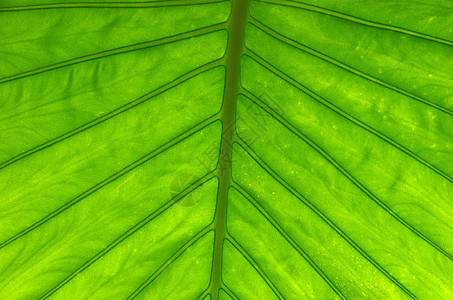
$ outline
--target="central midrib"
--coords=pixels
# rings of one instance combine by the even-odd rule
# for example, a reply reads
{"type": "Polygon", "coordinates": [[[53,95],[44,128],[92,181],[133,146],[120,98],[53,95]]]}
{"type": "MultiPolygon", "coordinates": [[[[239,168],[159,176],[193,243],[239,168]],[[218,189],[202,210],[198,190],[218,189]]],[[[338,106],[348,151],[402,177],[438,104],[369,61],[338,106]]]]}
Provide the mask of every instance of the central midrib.
{"type": "Polygon", "coordinates": [[[219,161],[219,186],[216,210],[214,222],[215,236],[213,260],[211,278],[209,291],[213,300],[217,300],[222,280],[221,276],[222,266],[222,252],[226,231],[226,217],[228,190],[231,183],[231,168],[232,146],[235,129],[235,122],[236,100],[238,94],[240,82],[240,60],[243,48],[245,29],[245,25],[247,21],[249,0],[232,0],[232,9],[228,25],[228,44],[225,57],[226,77],[224,95],[224,100],[222,110],[222,124],[223,124],[221,145],[219,161]]]}

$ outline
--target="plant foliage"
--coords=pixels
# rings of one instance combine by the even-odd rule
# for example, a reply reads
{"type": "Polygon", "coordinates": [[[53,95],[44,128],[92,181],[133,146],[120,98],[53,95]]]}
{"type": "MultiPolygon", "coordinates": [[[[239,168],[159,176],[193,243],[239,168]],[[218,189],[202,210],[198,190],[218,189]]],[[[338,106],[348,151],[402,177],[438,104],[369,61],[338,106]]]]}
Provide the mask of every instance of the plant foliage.
{"type": "Polygon", "coordinates": [[[114,0],[90,2],[43,0],[1,0],[0,5],[0,299],[307,299],[453,299],[453,3],[441,0],[401,1],[363,0],[173,0],[140,2],[114,0]]]}

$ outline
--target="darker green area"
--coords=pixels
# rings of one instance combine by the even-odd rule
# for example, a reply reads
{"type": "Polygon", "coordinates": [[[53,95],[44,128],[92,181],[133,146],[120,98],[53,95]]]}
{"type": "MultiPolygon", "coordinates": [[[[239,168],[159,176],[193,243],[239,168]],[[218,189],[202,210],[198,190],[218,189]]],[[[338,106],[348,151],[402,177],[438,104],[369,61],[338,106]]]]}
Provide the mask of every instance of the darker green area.
{"type": "Polygon", "coordinates": [[[215,237],[213,261],[213,265],[211,277],[210,291],[213,300],[217,300],[221,284],[222,251],[226,230],[226,217],[228,190],[231,182],[231,166],[232,146],[235,129],[235,121],[236,99],[238,94],[240,82],[240,59],[243,49],[245,29],[245,25],[247,21],[249,0],[232,0],[232,10],[228,25],[228,30],[229,34],[226,55],[226,78],[224,96],[222,121],[223,125],[221,146],[219,164],[219,186],[217,204],[215,218],[215,237]]]}

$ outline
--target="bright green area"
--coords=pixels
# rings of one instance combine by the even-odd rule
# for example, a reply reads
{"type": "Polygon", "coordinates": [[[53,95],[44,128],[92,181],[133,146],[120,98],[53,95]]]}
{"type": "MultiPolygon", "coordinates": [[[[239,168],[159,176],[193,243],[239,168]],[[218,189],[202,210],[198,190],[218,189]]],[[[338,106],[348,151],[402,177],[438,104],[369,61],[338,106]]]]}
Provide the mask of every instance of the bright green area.
{"type": "Polygon", "coordinates": [[[68,2],[16,0],[0,2],[0,299],[370,299],[453,299],[453,68],[453,7],[444,1],[274,0],[190,1],[186,0],[68,2]]]}
{"type": "Polygon", "coordinates": [[[437,0],[421,1],[405,0],[391,1],[371,0],[367,0],[365,6],[363,0],[345,0],[341,1],[335,0],[294,0],[307,8],[315,10],[319,9],[326,12],[339,13],[360,19],[377,22],[384,25],[391,25],[402,29],[411,30],[451,41],[453,41],[453,28],[450,26],[453,21],[453,15],[451,12],[453,5],[451,1],[437,0]]]}

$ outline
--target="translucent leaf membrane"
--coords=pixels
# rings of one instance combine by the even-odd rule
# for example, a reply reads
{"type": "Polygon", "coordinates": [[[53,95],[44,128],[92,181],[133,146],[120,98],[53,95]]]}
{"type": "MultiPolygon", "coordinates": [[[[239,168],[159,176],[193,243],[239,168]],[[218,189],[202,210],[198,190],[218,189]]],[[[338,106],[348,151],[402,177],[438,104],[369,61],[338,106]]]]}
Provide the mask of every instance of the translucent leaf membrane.
{"type": "MultiPolygon", "coordinates": [[[[219,144],[219,123],[214,123],[131,170],[110,183],[99,187],[91,194],[81,199],[71,207],[66,207],[55,213],[51,219],[37,227],[32,227],[28,233],[5,247],[0,252],[1,271],[3,275],[1,291],[3,295],[42,295],[50,290],[74,272],[79,273],[78,268],[112,243],[119,237],[131,237],[132,247],[129,240],[124,240],[118,250],[108,252],[112,257],[103,263],[92,265],[93,275],[77,275],[77,282],[82,279],[83,283],[69,284],[67,295],[76,294],[83,298],[92,295],[101,287],[106,289],[100,294],[111,292],[113,298],[127,292],[132,293],[131,287],[136,288],[145,280],[144,276],[153,274],[148,263],[163,264],[167,258],[183,244],[182,239],[187,239],[208,225],[213,217],[217,185],[214,178],[199,187],[196,205],[188,206],[184,204],[185,198],[177,202],[171,200],[171,184],[180,179],[181,174],[194,174],[193,179],[185,185],[181,186],[178,195],[205,176],[208,172],[205,167],[192,158],[213,143],[219,144]],[[144,224],[143,230],[137,228],[137,235],[127,230],[160,209],[161,213],[150,220],[149,225],[144,224]],[[39,284],[30,286],[26,289],[20,288],[23,282],[39,279],[39,284]],[[160,208],[165,205],[172,205],[164,210],[160,208]],[[115,276],[126,276],[122,280],[115,276]],[[105,280],[93,279],[103,277],[105,280]],[[108,282],[115,285],[109,287],[108,282]],[[147,257],[136,256],[139,254],[147,257]]],[[[213,169],[217,161],[205,161],[213,169]]],[[[24,224],[29,215],[22,216],[24,224]]],[[[28,208],[29,214],[33,213],[32,208],[28,208]]],[[[34,214],[42,213],[42,209],[34,214]]]]}
{"type": "Polygon", "coordinates": [[[300,297],[308,298],[316,295],[325,299],[334,297],[335,293],[329,285],[314,268],[311,267],[309,262],[302,257],[263,216],[240,194],[234,190],[230,190],[229,197],[229,201],[227,226],[230,233],[254,259],[256,262],[271,279],[276,286],[283,286],[282,293],[283,297],[291,298],[300,297]]]}
{"type": "Polygon", "coordinates": [[[227,34],[223,25],[209,26],[227,20],[230,2],[209,5],[142,8],[67,8],[0,12],[0,18],[5,19],[8,31],[1,49],[6,54],[0,67],[1,123],[0,187],[3,211],[0,218],[0,298],[30,298],[49,297],[64,299],[76,297],[82,299],[137,296],[143,297],[172,298],[201,295],[209,284],[212,261],[212,229],[218,181],[212,172],[218,163],[218,153],[203,155],[209,149],[219,149],[222,129],[218,114],[222,104],[225,70],[220,61],[225,52],[227,34]],[[168,279],[180,276],[183,269],[185,275],[173,283],[178,295],[168,290],[168,279]],[[15,55],[25,51],[30,58],[15,55]]]}
{"type": "MultiPolygon", "coordinates": [[[[165,150],[169,142],[183,139],[185,135],[201,128],[199,124],[214,115],[220,107],[222,86],[223,70],[217,68],[192,79],[146,102],[64,140],[24,158],[0,170],[0,187],[4,201],[0,202],[1,211],[1,241],[5,239],[37,221],[55,209],[96,185],[101,183],[146,156],[152,157],[165,150]],[[194,85],[199,88],[206,87],[194,95],[195,90],[194,85]],[[159,130],[164,124],[169,128],[165,131],[159,130]],[[192,101],[186,101],[189,96],[192,101]],[[198,125],[198,129],[193,128],[198,125]]],[[[211,132],[203,137],[212,142],[216,133],[211,132]]],[[[210,146],[209,142],[204,148],[197,149],[201,152],[210,146]]]]}
{"type": "Polygon", "coordinates": [[[229,294],[222,289],[221,289],[219,293],[219,297],[217,297],[221,300],[228,300],[233,299],[229,294]]]}
{"type": "Polygon", "coordinates": [[[199,296],[209,283],[212,261],[211,257],[213,250],[213,240],[214,236],[213,232],[209,232],[192,246],[186,250],[170,268],[153,282],[141,293],[137,299],[148,299],[152,298],[159,299],[194,299],[199,296]],[[185,276],[181,276],[182,271],[185,276]],[[177,278],[180,280],[175,280],[177,278]]]}
{"type": "MultiPolygon", "coordinates": [[[[452,206],[450,200],[453,196],[453,188],[451,177],[444,178],[434,171],[414,158],[416,154],[408,155],[387,141],[368,131],[364,126],[350,122],[338,113],[328,109],[324,106],[319,106],[323,111],[311,110],[302,115],[298,114],[297,119],[304,119],[305,124],[309,118],[319,123],[319,127],[311,133],[313,143],[331,155],[332,159],[344,169],[343,174],[356,180],[365,189],[370,189],[365,194],[373,194],[370,198],[378,198],[397,214],[414,226],[426,234],[439,245],[443,244],[447,252],[451,253],[453,248],[448,238],[452,236],[453,232],[450,225],[452,206]]],[[[274,41],[273,47],[256,46],[249,42],[251,49],[256,51],[272,64],[285,71],[294,77],[297,83],[302,81],[303,71],[301,66],[308,66],[297,59],[299,52],[292,51],[283,56],[285,50],[295,50],[284,45],[280,49],[281,42],[274,41]],[[290,67],[289,62],[293,56],[294,62],[290,67]],[[280,50],[276,56],[274,50],[280,50]]],[[[393,103],[383,104],[388,110],[409,118],[413,116],[410,112],[399,111],[393,108],[393,103]]],[[[294,99],[291,107],[303,107],[308,100],[304,99],[294,99]]],[[[410,111],[421,113],[424,111],[425,106],[415,102],[419,106],[410,111]]],[[[447,166],[451,167],[451,154],[447,154],[447,159],[440,161],[447,166]]],[[[442,137],[443,130],[439,132],[439,139],[449,144],[453,139],[442,137]]],[[[306,132],[305,126],[301,127],[296,126],[302,133],[306,132]]],[[[291,100],[278,97],[275,103],[282,99],[287,102],[291,100]]],[[[317,81],[325,82],[322,75],[317,81]]],[[[404,124],[404,119],[395,125],[404,124]]],[[[363,107],[356,103],[357,108],[363,107]]],[[[261,86],[262,92],[265,86],[261,86]]],[[[444,133],[448,136],[452,133],[444,133]]]]}
{"type": "MultiPolygon", "coordinates": [[[[0,76],[1,78],[62,62],[90,55],[98,54],[100,57],[109,55],[112,50],[123,47],[122,52],[128,52],[136,49],[149,48],[154,41],[160,44],[183,39],[185,34],[194,30],[209,31],[206,27],[226,21],[229,13],[230,5],[228,1],[218,3],[199,5],[183,5],[171,7],[126,8],[70,8],[1,12],[0,21],[2,25],[0,29],[1,41],[0,76]]],[[[184,57],[180,47],[178,54],[184,57]]],[[[168,55],[167,61],[171,60],[172,55],[168,55]]]]}
{"type": "Polygon", "coordinates": [[[235,177],[234,179],[252,203],[264,213],[268,213],[297,244],[306,251],[308,256],[318,263],[328,277],[335,281],[344,292],[346,297],[360,294],[366,297],[378,296],[384,298],[389,297],[404,298],[402,291],[377,268],[369,261],[370,257],[365,257],[357,253],[358,246],[348,243],[348,237],[345,233],[338,231],[336,226],[332,224],[328,217],[312,207],[313,203],[310,199],[298,198],[268,173],[248,154],[239,146],[237,146],[237,158],[234,163],[235,177]]]}
{"type": "MultiPolygon", "coordinates": [[[[340,69],[331,64],[308,55],[268,36],[254,27],[249,27],[251,31],[285,53],[295,55],[294,58],[298,63],[307,59],[306,63],[294,65],[272,56],[271,52],[259,51],[263,58],[268,58],[270,63],[283,67],[285,64],[285,70],[274,75],[252,59],[244,58],[244,65],[266,75],[262,79],[265,85],[274,78],[282,78],[278,84],[272,83],[272,87],[266,91],[273,97],[277,97],[272,91],[282,85],[291,90],[281,92],[287,94],[298,93],[299,99],[292,102],[288,101],[283,102],[279,105],[288,114],[297,114],[286,108],[296,103],[298,108],[305,110],[304,105],[313,102],[313,96],[320,103],[350,120],[352,124],[358,125],[403,152],[407,154],[441,175],[448,180],[452,182],[453,166],[450,159],[453,152],[452,116],[378,85],[340,69]],[[319,75],[313,74],[308,70],[312,67],[317,68],[319,75]],[[293,70],[297,69],[299,73],[293,70]]],[[[256,92],[257,83],[252,83],[251,78],[244,74],[244,79],[256,92]]],[[[261,45],[252,46],[255,42],[251,40],[250,45],[253,49],[261,48],[261,45]]],[[[297,117],[308,121],[305,113],[304,117],[297,117]]],[[[273,70],[273,65],[268,65],[273,70]]],[[[315,108],[311,105],[309,109],[315,108]]]]}
{"type": "Polygon", "coordinates": [[[253,295],[258,299],[278,299],[271,288],[268,285],[255,268],[257,263],[250,259],[248,255],[242,248],[238,249],[229,241],[227,241],[224,246],[223,269],[223,280],[227,286],[236,291],[237,296],[241,298],[247,298],[248,295],[253,295]],[[252,285],[248,284],[251,282],[255,283],[252,285]]]}
{"type": "MultiPolygon", "coordinates": [[[[62,1],[50,0],[5,0],[1,2],[0,7],[13,7],[22,6],[41,5],[58,4],[62,4],[62,1]]],[[[87,1],[71,0],[67,0],[66,3],[127,3],[125,4],[135,3],[158,2],[158,0],[150,0],[152,1],[146,0],[138,0],[140,1],[132,0],[107,0],[87,1]]],[[[173,1],[175,0],[171,0],[169,1],[173,1]]]]}
{"type": "Polygon", "coordinates": [[[368,1],[365,6],[361,0],[347,0],[343,1],[331,0],[295,0],[294,2],[316,6],[322,9],[327,9],[334,13],[338,13],[386,25],[390,25],[409,30],[445,39],[449,41],[453,41],[453,28],[450,27],[453,20],[453,16],[451,13],[453,6],[451,2],[441,0],[425,1],[412,1],[408,0],[402,1],[394,1],[390,0],[386,1],[374,0],[368,1]]]}
{"type": "MultiPolygon", "coordinates": [[[[101,122],[121,113],[132,106],[142,102],[157,114],[158,109],[151,97],[182,82],[174,80],[186,74],[185,79],[192,77],[213,66],[199,68],[223,56],[226,43],[226,31],[220,31],[168,44],[106,57],[41,73],[11,81],[0,83],[0,97],[5,100],[0,104],[0,138],[4,143],[1,147],[0,158],[2,162],[87,124],[101,122]],[[61,81],[68,84],[54,84],[61,81]]],[[[217,69],[215,79],[218,86],[214,96],[208,93],[216,88],[211,82],[203,81],[211,75],[206,74],[196,80],[195,86],[201,82],[207,89],[200,87],[203,94],[195,95],[193,101],[186,101],[189,93],[196,93],[194,87],[187,86],[180,94],[179,103],[170,94],[166,100],[160,96],[161,109],[168,107],[167,116],[174,115],[175,110],[183,110],[181,105],[197,105],[197,97],[213,97],[218,102],[208,103],[202,101],[201,105],[206,105],[214,113],[220,106],[223,79],[217,69]]],[[[147,121],[158,125],[156,119],[147,121]]],[[[139,113],[141,108],[133,110],[139,113]]],[[[136,123],[145,122],[137,119],[136,123]]],[[[119,127],[125,124],[116,123],[119,127]]],[[[137,113],[131,118],[137,118],[137,113]]]]}
{"type": "MultiPolygon", "coordinates": [[[[325,274],[324,280],[343,297],[405,298],[409,297],[446,298],[451,297],[452,255],[452,206],[449,200],[453,197],[452,175],[452,114],[444,108],[450,106],[449,88],[442,89],[439,78],[424,77],[414,72],[414,68],[431,73],[439,72],[443,82],[451,82],[451,77],[447,71],[452,55],[450,46],[399,33],[361,25],[324,14],[288,6],[254,2],[251,7],[252,18],[246,28],[246,50],[241,62],[241,80],[244,96],[238,96],[236,126],[239,138],[233,164],[233,178],[238,188],[274,227],[309,260],[325,274]],[[443,100],[442,107],[399,90],[410,81],[431,100],[443,100]],[[372,73],[381,68],[392,67],[410,60],[407,66],[399,65],[397,74],[372,73]],[[375,53],[385,52],[386,61],[375,53]],[[384,79],[396,86],[381,84],[384,79]],[[435,91],[429,88],[439,84],[435,91]],[[401,37],[406,44],[397,42],[401,37]],[[445,57],[437,62],[436,57],[445,57]]],[[[287,286],[271,278],[272,271],[263,271],[283,294],[287,286]]],[[[260,265],[270,264],[274,255],[268,255],[268,260],[260,265]]],[[[254,220],[251,208],[243,210],[254,220]]],[[[263,249],[261,244],[254,250],[263,249]]],[[[261,257],[258,253],[250,257],[261,257]]]]}
{"type": "MultiPolygon", "coordinates": [[[[451,116],[453,112],[453,80],[451,76],[451,70],[453,66],[453,45],[446,45],[429,40],[389,30],[366,26],[320,13],[289,7],[267,4],[257,2],[251,10],[251,15],[283,35],[339,61],[344,64],[385,82],[449,110],[451,116]]],[[[314,66],[304,60],[298,63],[307,66],[314,66]]],[[[314,60],[308,54],[308,60],[314,60]]]]}
{"type": "MultiPolygon", "coordinates": [[[[280,130],[275,133],[276,139],[266,140],[266,145],[257,140],[254,144],[253,148],[263,161],[258,162],[238,146],[237,154],[233,167],[235,180],[286,232],[320,267],[328,277],[332,279],[344,293],[346,297],[354,295],[380,295],[384,297],[403,297],[397,281],[409,285],[409,289],[424,292],[426,286],[434,287],[440,285],[449,290],[444,282],[449,281],[451,261],[421,240],[393,218],[384,210],[364,195],[353,185],[344,178],[318,154],[301,141],[294,144],[290,141],[298,141],[297,137],[293,135],[280,125],[280,130]],[[268,147],[278,147],[273,156],[266,156],[261,153],[268,147]],[[263,170],[263,165],[268,171],[263,170]]],[[[268,128],[274,128],[279,125],[272,122],[268,128]]],[[[238,124],[239,128],[245,125],[238,124]]]]}
{"type": "Polygon", "coordinates": [[[64,2],[19,0],[0,2],[0,255],[0,299],[315,299],[453,299],[453,84],[452,5],[441,1],[275,0],[251,0],[215,1],[205,0],[64,2]]]}

